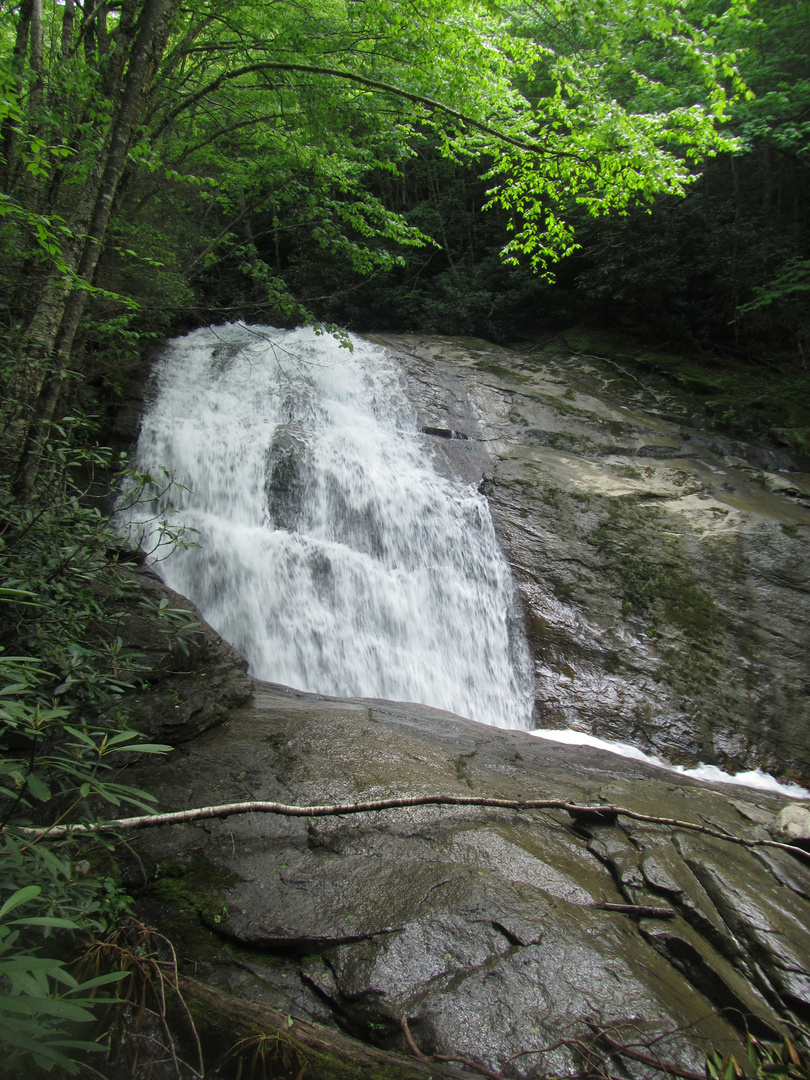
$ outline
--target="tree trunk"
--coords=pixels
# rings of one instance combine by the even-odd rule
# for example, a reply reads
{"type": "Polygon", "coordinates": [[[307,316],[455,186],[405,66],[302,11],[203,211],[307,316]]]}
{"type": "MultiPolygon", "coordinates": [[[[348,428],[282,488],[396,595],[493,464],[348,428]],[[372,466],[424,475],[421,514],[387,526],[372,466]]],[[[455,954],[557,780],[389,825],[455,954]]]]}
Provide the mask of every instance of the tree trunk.
{"type": "MultiPolygon", "coordinates": [[[[110,67],[123,66],[118,57],[129,56],[126,72],[117,89],[116,107],[104,149],[93,175],[89,178],[72,225],[73,239],[64,252],[69,269],[85,282],[91,283],[100,256],[117,189],[126,165],[127,154],[138,126],[154,75],[164,52],[181,0],[145,0],[136,25],[136,6],[132,5],[121,13],[121,34],[128,29],[135,39],[116,41],[118,56],[110,57],[110,67]]],[[[16,493],[23,498],[30,492],[68,364],[76,332],[87,303],[87,292],[62,275],[53,275],[46,284],[28,331],[29,350],[40,363],[40,377],[34,391],[33,414],[17,467],[14,483],[16,493]]]]}
{"type": "MultiPolygon", "coordinates": [[[[33,7],[33,0],[23,0],[19,12],[15,42],[12,54],[12,71],[14,76],[18,78],[23,74],[25,67],[33,7]]],[[[17,137],[16,125],[13,118],[8,117],[3,124],[2,137],[2,152],[0,160],[4,159],[3,188],[8,193],[14,185],[17,137]]]]}
{"type": "Polygon", "coordinates": [[[267,1058],[263,1059],[269,1075],[281,1080],[294,1080],[298,1077],[343,1076],[398,1078],[398,1080],[422,1080],[470,1077],[475,1074],[455,1064],[432,1062],[373,1047],[319,1024],[298,1019],[269,1006],[239,1000],[182,975],[178,978],[178,989],[193,1019],[209,1064],[219,1057],[217,1076],[260,1075],[245,1068],[262,1044],[267,1048],[267,1058]],[[243,1054],[231,1052],[243,1040],[243,1054]]]}
{"type": "MultiPolygon", "coordinates": [[[[29,128],[29,135],[33,137],[42,135],[44,102],[44,78],[43,74],[44,54],[44,33],[42,0],[32,0],[29,36],[29,65],[33,78],[28,100],[29,128]]],[[[33,213],[39,212],[41,179],[27,168],[23,174],[26,207],[33,213]]]]}
{"type": "Polygon", "coordinates": [[[75,5],[74,0],[64,0],[64,7],[62,24],[60,53],[62,61],[66,62],[70,56],[72,48],[72,42],[75,17],[75,5]]]}

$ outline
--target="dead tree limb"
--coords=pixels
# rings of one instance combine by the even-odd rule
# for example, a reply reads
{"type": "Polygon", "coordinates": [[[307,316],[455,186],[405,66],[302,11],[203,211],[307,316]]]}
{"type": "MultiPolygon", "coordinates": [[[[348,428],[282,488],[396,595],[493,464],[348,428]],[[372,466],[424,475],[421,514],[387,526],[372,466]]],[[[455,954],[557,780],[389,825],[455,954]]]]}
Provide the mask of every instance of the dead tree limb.
{"type": "Polygon", "coordinates": [[[357,814],[432,805],[496,808],[520,812],[535,810],[560,810],[576,819],[614,820],[620,816],[638,821],[697,833],[749,848],[768,847],[783,851],[804,860],[810,860],[810,853],[799,847],[769,839],[741,837],[684,820],[646,814],[616,805],[599,804],[591,806],[576,804],[557,799],[513,800],[487,797],[452,795],[424,795],[390,798],[351,803],[299,806],[267,801],[255,801],[224,804],[103,821],[69,824],[38,828],[22,827],[0,829],[0,834],[7,833],[36,841],[44,838],[59,839],[189,823],[250,813],[269,813],[283,816],[308,818],[357,814]]]}

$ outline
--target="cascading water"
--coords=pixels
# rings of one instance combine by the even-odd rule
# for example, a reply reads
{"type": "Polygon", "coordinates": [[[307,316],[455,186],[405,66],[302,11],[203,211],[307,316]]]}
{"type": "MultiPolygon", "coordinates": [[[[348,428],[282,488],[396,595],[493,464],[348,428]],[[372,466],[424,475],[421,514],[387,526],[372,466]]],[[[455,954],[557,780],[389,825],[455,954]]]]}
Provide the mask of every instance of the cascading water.
{"type": "Polygon", "coordinates": [[[514,607],[509,569],[499,549],[485,499],[473,489],[437,474],[391,360],[383,349],[352,337],[352,351],[310,330],[285,331],[235,324],[196,332],[174,342],[157,365],[153,400],[143,419],[136,466],[157,476],[163,468],[175,481],[174,487],[137,508],[132,525],[144,549],[153,551],[166,584],[195,601],[206,619],[247,658],[254,676],[314,692],[421,702],[502,727],[527,727],[532,703],[528,653],[514,607]],[[169,516],[171,530],[182,525],[198,546],[165,549],[159,524],[169,516]]]}

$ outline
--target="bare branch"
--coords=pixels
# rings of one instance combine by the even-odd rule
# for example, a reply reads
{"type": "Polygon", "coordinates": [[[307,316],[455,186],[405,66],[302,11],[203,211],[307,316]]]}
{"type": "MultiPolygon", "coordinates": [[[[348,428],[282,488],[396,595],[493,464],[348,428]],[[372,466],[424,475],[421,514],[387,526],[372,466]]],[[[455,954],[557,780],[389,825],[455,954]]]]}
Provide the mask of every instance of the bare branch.
{"type": "Polygon", "coordinates": [[[649,918],[670,919],[676,916],[675,910],[669,907],[656,907],[643,905],[597,902],[587,906],[600,910],[626,914],[640,918],[649,918]]]}
{"type": "Polygon", "coordinates": [[[678,1064],[658,1058],[652,1055],[626,1045],[614,1039],[605,1031],[599,1030],[596,1034],[597,1040],[603,1043],[609,1050],[654,1068],[661,1072],[686,1080],[705,1080],[705,1074],[688,1069],[678,1064]]]}
{"type": "Polygon", "coordinates": [[[409,1025],[406,1017],[402,1016],[400,1020],[400,1025],[406,1040],[409,1047],[417,1058],[426,1062],[432,1060],[422,1053],[417,1046],[410,1031],[409,1025]]]}
{"type": "Polygon", "coordinates": [[[697,833],[749,848],[772,847],[810,862],[810,853],[799,847],[768,839],[740,837],[702,825],[678,819],[645,814],[621,806],[606,804],[582,805],[556,799],[515,800],[474,796],[438,795],[423,795],[373,800],[362,802],[300,806],[267,801],[255,801],[224,804],[89,823],[80,823],[39,828],[23,827],[0,829],[0,835],[4,833],[35,839],[45,838],[58,839],[70,836],[115,833],[137,829],[180,824],[251,813],[269,813],[292,817],[315,817],[338,816],[431,805],[499,808],[519,812],[531,810],[558,810],[566,812],[576,820],[610,823],[620,816],[639,821],[697,833]]]}

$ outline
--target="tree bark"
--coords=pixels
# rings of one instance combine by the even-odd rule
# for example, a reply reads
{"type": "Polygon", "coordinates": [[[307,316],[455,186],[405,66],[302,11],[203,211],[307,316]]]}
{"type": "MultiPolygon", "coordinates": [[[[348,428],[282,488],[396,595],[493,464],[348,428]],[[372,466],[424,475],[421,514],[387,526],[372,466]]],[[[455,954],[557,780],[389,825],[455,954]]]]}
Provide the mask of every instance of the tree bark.
{"type": "MultiPolygon", "coordinates": [[[[17,79],[23,74],[27,55],[33,5],[33,0],[23,0],[19,12],[14,47],[12,53],[12,72],[17,79]]],[[[14,185],[16,169],[16,155],[17,135],[15,121],[10,117],[3,123],[2,138],[2,156],[5,166],[3,172],[3,188],[8,193],[14,185]]]]}
{"type": "Polygon", "coordinates": [[[619,816],[651,824],[697,833],[749,848],[769,847],[784,851],[805,861],[810,861],[810,852],[800,847],[771,839],[742,837],[689,821],[641,813],[622,806],[607,804],[583,805],[557,799],[516,800],[482,796],[440,795],[403,796],[349,803],[302,806],[266,801],[252,801],[208,806],[92,823],[82,823],[41,827],[17,827],[12,832],[35,840],[43,838],[58,839],[79,835],[90,835],[190,823],[202,820],[219,819],[250,813],[268,813],[291,817],[316,817],[339,816],[431,805],[498,808],[519,812],[535,810],[561,810],[580,823],[615,824],[619,816]]]}
{"type": "MultiPolygon", "coordinates": [[[[36,137],[42,134],[44,102],[44,33],[42,0],[32,0],[29,34],[29,66],[33,75],[28,102],[29,126],[29,136],[36,137]]],[[[28,210],[34,213],[39,212],[41,178],[27,169],[22,173],[25,192],[25,202],[28,210]]]]}
{"type": "Polygon", "coordinates": [[[74,0],[64,0],[64,6],[61,35],[60,52],[61,58],[64,63],[71,55],[74,24],[75,20],[75,4],[74,0]]]}
{"type": "Polygon", "coordinates": [[[239,1060],[233,1050],[243,1039],[245,1064],[257,1048],[248,1041],[261,1031],[269,1048],[273,1036],[278,1036],[278,1046],[284,1048],[286,1061],[273,1062],[272,1075],[280,1080],[294,1080],[296,1076],[313,1077],[339,1074],[362,1076],[396,1077],[400,1080],[429,1080],[441,1077],[454,1078],[470,1077],[470,1072],[451,1065],[422,1060],[368,1045],[319,1024],[294,1018],[272,1007],[236,999],[181,974],[178,979],[178,989],[192,1017],[207,1057],[220,1056],[220,1070],[225,1059],[239,1060]]]}
{"type": "MultiPolygon", "coordinates": [[[[91,283],[100,256],[117,189],[125,168],[127,155],[143,111],[152,80],[163,55],[181,0],[145,0],[136,19],[136,5],[131,5],[121,13],[122,27],[115,54],[110,59],[110,67],[123,66],[119,57],[128,56],[126,71],[117,89],[117,101],[105,146],[96,168],[87,183],[75,217],[71,224],[73,238],[64,253],[69,270],[85,282],[91,283]],[[121,39],[127,29],[135,36],[130,42],[121,39]]],[[[34,391],[33,414],[18,463],[14,483],[16,493],[24,499],[30,492],[67,368],[76,332],[87,303],[87,291],[63,275],[53,275],[46,284],[28,331],[29,350],[40,363],[40,377],[34,391]]]]}

